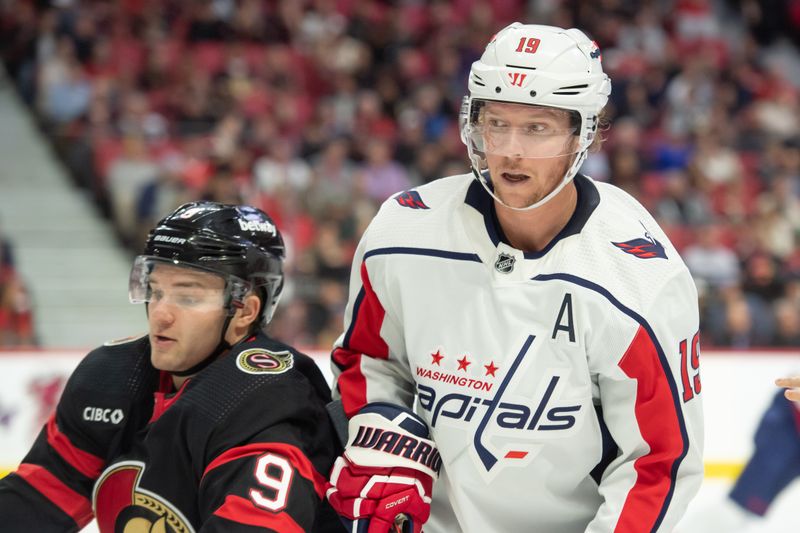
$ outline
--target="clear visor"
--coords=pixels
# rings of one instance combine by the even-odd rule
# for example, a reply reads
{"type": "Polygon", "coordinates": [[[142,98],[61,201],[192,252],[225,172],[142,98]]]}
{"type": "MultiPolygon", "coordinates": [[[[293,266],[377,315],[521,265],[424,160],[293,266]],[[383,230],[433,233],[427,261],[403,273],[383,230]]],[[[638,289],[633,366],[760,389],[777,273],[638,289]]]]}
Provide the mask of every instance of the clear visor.
{"type": "Polygon", "coordinates": [[[571,155],[580,151],[580,143],[576,132],[579,128],[575,123],[574,111],[534,105],[477,100],[473,101],[466,133],[474,148],[479,153],[521,158],[548,158],[571,155]]]}
{"type": "Polygon", "coordinates": [[[131,303],[148,303],[151,307],[155,305],[165,305],[199,311],[216,311],[225,309],[232,313],[236,307],[240,307],[244,297],[250,289],[250,284],[234,276],[229,276],[195,267],[176,261],[172,261],[146,256],[138,256],[134,262],[129,281],[129,299],[131,303]]]}

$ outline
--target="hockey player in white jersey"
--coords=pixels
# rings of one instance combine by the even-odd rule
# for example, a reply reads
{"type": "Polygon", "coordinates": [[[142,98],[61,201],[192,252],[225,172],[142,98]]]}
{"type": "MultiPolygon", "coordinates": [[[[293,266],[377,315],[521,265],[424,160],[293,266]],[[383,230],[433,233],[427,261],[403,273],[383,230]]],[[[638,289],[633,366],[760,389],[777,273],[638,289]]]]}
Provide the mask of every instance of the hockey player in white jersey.
{"type": "Polygon", "coordinates": [[[599,116],[612,89],[601,65],[600,49],[579,30],[515,23],[499,32],[472,67],[460,125],[474,173],[444,178],[388,199],[364,234],[354,260],[344,334],[336,342],[332,356],[338,396],[349,419],[349,443],[332,472],[326,495],[353,531],[386,532],[397,527],[394,517],[403,516],[414,532],[535,532],[540,533],[671,532],[702,480],[702,419],[697,294],[687,268],[657,223],[634,198],[612,186],[577,173],[598,133],[599,116]]]}

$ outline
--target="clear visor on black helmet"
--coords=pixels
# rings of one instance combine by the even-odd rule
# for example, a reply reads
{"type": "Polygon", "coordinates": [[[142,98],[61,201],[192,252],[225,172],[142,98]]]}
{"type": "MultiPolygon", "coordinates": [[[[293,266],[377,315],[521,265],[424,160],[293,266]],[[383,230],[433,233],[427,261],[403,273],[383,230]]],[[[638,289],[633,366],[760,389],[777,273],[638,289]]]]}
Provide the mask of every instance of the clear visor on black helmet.
{"type": "Polygon", "coordinates": [[[173,260],[150,256],[139,255],[134,261],[129,280],[129,300],[133,303],[163,304],[189,310],[206,311],[226,310],[229,314],[233,314],[236,308],[241,307],[245,296],[251,289],[251,284],[237,277],[173,260]]]}
{"type": "Polygon", "coordinates": [[[579,139],[576,134],[580,125],[580,117],[577,112],[553,107],[473,99],[464,133],[473,150],[483,155],[494,155],[521,158],[548,158],[571,155],[580,151],[579,139]]]}

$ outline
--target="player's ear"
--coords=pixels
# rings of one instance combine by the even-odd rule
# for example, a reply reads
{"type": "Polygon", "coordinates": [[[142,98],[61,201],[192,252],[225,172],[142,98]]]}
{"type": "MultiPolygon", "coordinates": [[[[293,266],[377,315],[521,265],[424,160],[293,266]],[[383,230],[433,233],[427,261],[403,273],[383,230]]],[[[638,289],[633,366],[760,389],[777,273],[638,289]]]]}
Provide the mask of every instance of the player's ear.
{"type": "Polygon", "coordinates": [[[261,301],[257,295],[251,293],[244,297],[242,307],[237,309],[228,327],[226,338],[227,341],[232,344],[238,341],[246,335],[248,335],[255,330],[254,324],[257,324],[260,319],[261,301]]]}
{"type": "Polygon", "coordinates": [[[257,295],[250,293],[244,299],[242,308],[238,309],[234,320],[238,316],[241,322],[241,327],[249,328],[251,324],[259,320],[260,316],[261,303],[260,299],[257,295]]]}

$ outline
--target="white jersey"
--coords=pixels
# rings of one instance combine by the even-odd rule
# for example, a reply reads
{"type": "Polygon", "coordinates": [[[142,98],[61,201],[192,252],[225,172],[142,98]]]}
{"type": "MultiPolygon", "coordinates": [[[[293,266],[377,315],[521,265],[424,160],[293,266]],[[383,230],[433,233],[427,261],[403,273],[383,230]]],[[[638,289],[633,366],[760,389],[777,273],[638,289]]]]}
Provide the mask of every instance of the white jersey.
{"type": "Polygon", "coordinates": [[[431,520],[423,527],[426,532],[533,532],[550,533],[671,531],[701,484],[703,430],[700,391],[697,292],[686,266],[655,221],[634,198],[612,186],[577,175],[578,206],[564,230],[542,252],[524,253],[506,243],[496,220],[492,199],[470,174],[441,179],[388,200],[365,232],[354,260],[345,330],[332,352],[337,387],[348,417],[370,402],[383,401],[413,407],[427,421],[442,458],[442,470],[434,489],[431,520]]]}

